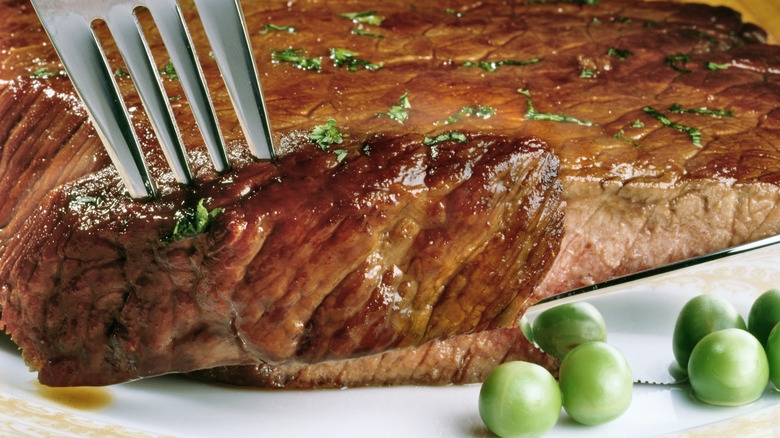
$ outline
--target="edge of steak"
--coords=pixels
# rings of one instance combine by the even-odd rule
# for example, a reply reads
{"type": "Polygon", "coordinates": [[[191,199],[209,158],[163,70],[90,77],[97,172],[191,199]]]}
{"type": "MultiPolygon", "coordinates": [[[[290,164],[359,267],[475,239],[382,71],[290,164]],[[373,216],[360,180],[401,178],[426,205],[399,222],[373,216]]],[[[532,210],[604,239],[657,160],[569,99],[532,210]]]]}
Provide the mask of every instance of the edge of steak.
{"type": "Polygon", "coordinates": [[[227,366],[193,372],[187,375],[198,379],[232,385],[279,389],[310,389],[404,385],[439,385],[481,383],[495,367],[504,362],[514,360],[533,361],[556,374],[559,363],[527,340],[521,329],[514,327],[457,336],[446,340],[434,341],[420,347],[409,348],[361,358],[312,364],[271,365],[265,363],[240,366],[227,366]]]}

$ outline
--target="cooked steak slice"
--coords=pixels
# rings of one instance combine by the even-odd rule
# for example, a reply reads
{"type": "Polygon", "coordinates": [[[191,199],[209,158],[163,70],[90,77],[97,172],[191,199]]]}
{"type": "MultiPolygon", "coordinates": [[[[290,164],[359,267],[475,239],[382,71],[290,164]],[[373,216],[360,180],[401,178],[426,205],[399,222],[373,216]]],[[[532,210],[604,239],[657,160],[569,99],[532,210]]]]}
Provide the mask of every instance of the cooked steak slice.
{"type": "Polygon", "coordinates": [[[302,364],[278,365],[261,364],[240,366],[227,366],[193,372],[188,375],[199,379],[236,385],[278,389],[302,389],[402,385],[434,385],[463,384],[480,382],[500,363],[513,360],[524,360],[538,363],[555,372],[558,364],[550,357],[544,354],[524,337],[520,329],[516,327],[462,335],[442,341],[433,341],[421,347],[411,348],[355,359],[324,362],[310,365],[302,364]]]}
{"type": "MultiPolygon", "coordinates": [[[[560,254],[536,294],[544,295],[749,241],[780,231],[778,176],[780,172],[780,48],[765,44],[763,31],[743,23],[734,11],[694,4],[602,0],[592,5],[585,2],[449,2],[450,15],[437,3],[409,5],[401,1],[335,1],[259,2],[244,5],[277,140],[283,145],[291,132],[306,132],[332,118],[353,137],[377,132],[390,137],[413,132],[433,136],[445,131],[484,132],[514,137],[537,136],[549,144],[560,160],[566,206],[565,233],[560,254]],[[383,64],[378,70],[337,68],[329,58],[330,49],[350,49],[359,60],[383,64]],[[304,70],[272,54],[287,48],[304,57],[323,57],[321,71],[304,70]],[[339,14],[376,9],[384,19],[377,25],[353,23],[339,14]],[[405,92],[412,106],[403,125],[385,116],[405,92]],[[449,124],[437,123],[478,104],[496,110],[492,117],[463,116],[449,124]],[[295,26],[296,32],[259,31],[270,24],[295,26]],[[495,71],[465,64],[484,62],[495,71]],[[701,141],[694,141],[693,127],[701,134],[701,141]],[[354,27],[372,35],[352,34],[354,27]],[[721,110],[734,116],[713,117],[721,110]]],[[[104,168],[107,161],[93,139],[82,141],[90,131],[83,116],[68,111],[68,123],[18,109],[40,93],[38,110],[65,101],[61,108],[78,108],[65,77],[31,78],[37,68],[59,69],[56,58],[26,1],[0,1],[0,189],[19,194],[0,198],[0,249],[35,209],[53,205],[43,199],[62,182],[104,168]],[[36,156],[32,147],[45,139],[48,150],[36,156]],[[95,155],[95,162],[75,159],[95,155]]],[[[240,137],[227,97],[219,88],[214,95],[226,135],[232,142],[240,137]]],[[[186,99],[173,101],[189,145],[200,148],[196,127],[188,117],[186,99]]],[[[160,157],[140,111],[134,116],[152,161],[160,157]]],[[[117,77],[131,107],[140,108],[129,77],[117,77]]],[[[208,78],[219,78],[204,49],[201,54],[208,78]]],[[[180,95],[176,81],[164,81],[173,99],[180,95]]],[[[195,31],[195,45],[202,49],[206,38],[195,31]]],[[[149,35],[154,50],[161,48],[158,39],[149,35]]],[[[118,59],[109,47],[109,58],[118,59]]]]}
{"type": "Polygon", "coordinates": [[[557,179],[557,159],[536,139],[514,140],[492,136],[474,136],[465,143],[445,142],[428,148],[419,135],[396,138],[353,138],[344,145],[345,159],[306,143],[276,163],[245,161],[227,175],[201,179],[203,184],[185,189],[167,187],[166,194],[154,202],[136,203],[126,198],[114,173],[107,171],[55,190],[8,244],[0,266],[2,323],[22,350],[25,359],[47,385],[100,385],[171,372],[183,372],[229,364],[311,362],[351,358],[422,345],[435,339],[511,326],[534,298],[531,294],[556,255],[562,232],[561,184],[557,179]],[[203,234],[170,242],[178,214],[205,198],[208,210],[223,208],[203,234]]]}

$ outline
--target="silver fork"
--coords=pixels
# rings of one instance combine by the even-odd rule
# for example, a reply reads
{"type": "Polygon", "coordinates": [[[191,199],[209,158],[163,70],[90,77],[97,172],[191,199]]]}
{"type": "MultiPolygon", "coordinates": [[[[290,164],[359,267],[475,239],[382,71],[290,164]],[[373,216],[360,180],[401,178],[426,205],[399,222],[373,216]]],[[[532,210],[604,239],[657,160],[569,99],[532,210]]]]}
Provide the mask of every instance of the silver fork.
{"type": "MultiPolygon", "coordinates": [[[[177,0],[32,0],[33,5],[98,133],[131,196],[136,199],[157,197],[157,188],[150,174],[131,121],[103,49],[93,27],[95,20],[103,20],[109,29],[136,87],[153,128],[175,177],[181,184],[191,184],[192,178],[184,145],[159,73],[136,14],[140,6],[148,9],[162,38],[217,172],[227,172],[230,168],[223,138],[200,64],[186,23],[177,0]]],[[[230,97],[252,153],[260,159],[271,159],[275,157],[262,91],[239,0],[194,0],[198,12],[230,97]]]]}

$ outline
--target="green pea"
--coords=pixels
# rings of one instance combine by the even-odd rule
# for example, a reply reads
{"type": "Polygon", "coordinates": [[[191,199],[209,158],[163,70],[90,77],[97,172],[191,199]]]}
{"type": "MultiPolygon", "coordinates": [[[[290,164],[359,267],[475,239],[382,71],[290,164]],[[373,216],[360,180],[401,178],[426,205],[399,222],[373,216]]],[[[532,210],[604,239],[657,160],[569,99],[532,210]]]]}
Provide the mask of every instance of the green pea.
{"type": "Polygon", "coordinates": [[[562,360],[559,372],[559,379],[563,402],[563,407],[570,417],[577,422],[586,425],[598,425],[614,420],[624,413],[630,405],[633,397],[633,378],[631,369],[625,357],[615,348],[603,342],[593,341],[578,345],[562,360]]]}
{"type": "Polygon", "coordinates": [[[750,332],[765,346],[770,332],[780,320],[780,289],[770,289],[758,297],[754,302],[749,312],[747,325],[750,332]]]}
{"type": "Polygon", "coordinates": [[[702,294],[693,298],[686,303],[678,316],[673,333],[673,352],[676,359],[681,368],[686,369],[691,352],[697,343],[705,336],[716,331],[729,328],[747,329],[744,320],[737,310],[729,301],[722,297],[709,294],[702,294]]]}
{"type": "Polygon", "coordinates": [[[731,406],[743,405],[758,399],[762,394],[768,383],[769,371],[767,356],[760,342],[745,329],[730,328],[708,334],[693,348],[688,365],[689,380],[695,395],[704,402],[716,405],[731,406]]]}
{"type": "Polygon", "coordinates": [[[521,361],[514,361],[501,364],[490,373],[482,385],[479,396],[479,412],[483,421],[492,432],[502,438],[533,438],[540,437],[555,425],[561,413],[561,394],[555,378],[544,368],[538,365],[521,361]]]}
{"type": "Polygon", "coordinates": [[[607,341],[607,331],[605,322],[602,316],[595,306],[583,301],[562,304],[546,310],[539,314],[533,324],[533,339],[541,349],[554,357],[561,359],[570,351],[578,345],[591,341],[607,341]]]}

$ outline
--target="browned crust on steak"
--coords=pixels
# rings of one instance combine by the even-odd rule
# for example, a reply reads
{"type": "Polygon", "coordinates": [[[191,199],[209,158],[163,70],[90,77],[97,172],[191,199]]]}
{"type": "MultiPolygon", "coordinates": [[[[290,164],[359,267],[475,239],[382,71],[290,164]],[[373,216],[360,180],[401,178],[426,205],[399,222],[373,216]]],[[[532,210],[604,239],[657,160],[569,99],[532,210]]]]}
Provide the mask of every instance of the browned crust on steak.
{"type": "Polygon", "coordinates": [[[285,156],[279,163],[249,162],[230,173],[185,190],[168,189],[166,195],[151,203],[136,203],[122,196],[117,178],[108,171],[54,191],[8,245],[0,266],[2,323],[45,385],[100,385],[176,371],[189,371],[222,365],[267,362],[315,362],[364,356],[420,345],[439,339],[515,325],[516,318],[536,299],[531,293],[556,254],[562,231],[561,186],[557,178],[557,160],[536,140],[510,141],[501,137],[474,136],[466,144],[442,143],[434,156],[418,135],[392,139],[375,138],[342,145],[349,153],[341,163],[333,154],[306,145],[285,156]],[[192,207],[198,199],[208,199],[207,208],[225,208],[205,234],[172,243],[165,242],[182,207],[192,207]]]}
{"type": "MultiPolygon", "coordinates": [[[[778,177],[780,173],[780,48],[763,43],[765,35],[729,9],[690,4],[602,0],[597,5],[485,2],[454,2],[419,5],[411,11],[404,2],[382,2],[383,25],[368,29],[384,35],[382,40],[350,35],[353,24],[335,14],[376,8],[375,2],[311,1],[254,3],[245,5],[276,135],[282,145],[289,131],[307,131],[333,116],[352,137],[372,133],[437,133],[450,128],[515,136],[535,135],[549,143],[560,159],[567,203],[564,238],[561,253],[537,294],[545,295],[754,240],[780,231],[778,177]],[[327,48],[337,46],[355,50],[363,58],[385,64],[379,71],[350,73],[333,68],[326,59],[322,73],[305,72],[284,63],[273,64],[270,57],[271,48],[303,47],[310,56],[327,56],[327,48]],[[702,147],[695,146],[685,132],[667,128],[641,110],[647,105],[663,112],[674,103],[687,108],[709,107],[733,110],[736,117],[717,119],[694,114],[668,114],[673,121],[702,129],[702,147]],[[528,90],[538,111],[565,114],[599,123],[592,126],[526,120],[527,99],[515,90],[528,90]],[[451,127],[432,124],[473,103],[496,107],[497,115],[489,119],[465,118],[451,127]],[[493,73],[460,66],[465,61],[541,58],[545,61],[521,67],[502,67],[493,73]],[[407,90],[413,106],[410,119],[402,126],[374,115],[387,110],[407,90]],[[254,33],[268,22],[296,25],[298,34],[254,33]],[[688,73],[672,68],[666,58],[681,54],[690,60],[675,65],[688,73]],[[622,60],[608,54],[609,47],[633,52],[622,60]],[[583,68],[596,70],[594,78],[578,78],[583,68]],[[707,70],[707,61],[729,66],[724,70],[707,70]],[[442,12],[446,6],[461,14],[461,18],[442,12]]],[[[31,80],[28,74],[41,65],[58,69],[53,51],[42,46],[46,39],[23,0],[0,4],[0,63],[0,145],[0,192],[13,194],[0,200],[0,250],[47,194],[48,187],[104,167],[107,162],[82,114],[69,112],[63,119],[45,115],[46,106],[72,108],[73,94],[65,77],[31,80]],[[60,177],[66,160],[48,160],[56,150],[82,157],[98,156],[95,162],[84,160],[60,177]],[[38,156],[22,145],[40,142],[42,133],[57,133],[38,156]],[[19,102],[30,102],[37,111],[19,112],[19,102]],[[66,132],[80,133],[66,142],[66,132]]],[[[226,98],[218,89],[217,102],[228,139],[241,137],[226,98]]],[[[183,134],[196,149],[201,144],[191,122],[183,134]]],[[[130,105],[139,105],[126,78],[119,85],[128,92],[130,105]]],[[[142,134],[152,160],[158,159],[153,140],[142,134]]],[[[177,116],[187,117],[186,103],[176,103],[177,116]]],[[[139,131],[144,135],[150,131],[139,116],[139,131]]],[[[176,84],[165,82],[172,96],[177,94],[176,84]]],[[[212,79],[218,75],[212,65],[206,72],[212,79]]]]}

